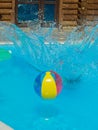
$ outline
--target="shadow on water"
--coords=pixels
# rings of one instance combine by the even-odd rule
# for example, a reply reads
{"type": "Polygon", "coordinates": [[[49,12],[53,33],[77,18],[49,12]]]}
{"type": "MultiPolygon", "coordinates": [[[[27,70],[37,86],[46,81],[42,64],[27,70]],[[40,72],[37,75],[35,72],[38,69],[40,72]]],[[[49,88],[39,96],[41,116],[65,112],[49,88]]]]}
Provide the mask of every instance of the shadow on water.
{"type": "Polygon", "coordinates": [[[59,114],[59,110],[56,106],[52,104],[46,104],[48,103],[44,104],[40,104],[40,108],[38,103],[38,106],[35,107],[35,112],[39,118],[42,118],[47,120],[51,118],[56,118],[59,114]]]}

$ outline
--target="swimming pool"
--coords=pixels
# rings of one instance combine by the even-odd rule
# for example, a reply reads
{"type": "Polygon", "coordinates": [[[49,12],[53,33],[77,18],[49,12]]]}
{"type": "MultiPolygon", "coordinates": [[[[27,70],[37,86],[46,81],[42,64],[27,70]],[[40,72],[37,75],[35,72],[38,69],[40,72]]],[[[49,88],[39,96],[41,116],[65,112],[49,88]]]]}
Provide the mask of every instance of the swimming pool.
{"type": "MultiPolygon", "coordinates": [[[[18,51],[16,53],[15,46],[11,45],[1,45],[0,47],[7,49],[12,51],[12,57],[8,60],[0,62],[0,120],[4,122],[16,130],[98,130],[98,103],[97,105],[98,99],[98,56],[97,52],[98,48],[97,44],[97,40],[95,40],[95,44],[90,47],[85,47],[82,52],[78,52],[78,48],[77,45],[65,45],[66,55],[58,58],[67,62],[61,67],[66,67],[61,71],[59,71],[60,67],[56,66],[55,72],[56,70],[60,74],[63,79],[63,84],[64,82],[63,88],[61,94],[56,98],[52,100],[45,100],[39,97],[35,92],[33,87],[36,76],[40,73],[39,68],[44,69],[42,62],[36,58],[34,59],[39,61],[32,66],[31,58],[28,57],[33,53],[27,52],[26,48],[22,48],[22,49],[26,51],[19,50],[22,47],[18,46],[18,51]],[[76,77],[77,75],[81,75],[80,79],[74,80],[74,73],[76,77]],[[65,81],[64,76],[68,76],[68,81],[65,81]],[[21,56],[21,52],[26,55],[21,56]],[[79,53],[78,57],[75,55],[79,53]],[[35,69],[35,65],[38,69],[35,69]],[[72,66],[69,65],[72,64],[72,66]],[[42,63],[42,68],[41,66],[42,63]]],[[[48,66],[48,60],[43,63],[47,62],[48,66]]],[[[46,67],[50,69],[50,66],[46,67]]],[[[54,70],[55,66],[52,66],[53,68],[54,70]]],[[[51,60],[51,64],[54,65],[52,62],[51,60]]],[[[47,52],[52,54],[49,51],[47,52]]],[[[51,49],[52,51],[52,46],[51,49]]]]}

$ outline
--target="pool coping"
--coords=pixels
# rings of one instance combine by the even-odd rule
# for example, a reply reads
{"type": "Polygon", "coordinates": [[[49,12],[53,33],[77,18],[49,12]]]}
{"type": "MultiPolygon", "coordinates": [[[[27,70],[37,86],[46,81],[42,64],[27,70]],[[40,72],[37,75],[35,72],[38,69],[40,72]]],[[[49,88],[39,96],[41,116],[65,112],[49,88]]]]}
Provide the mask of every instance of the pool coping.
{"type": "MultiPolygon", "coordinates": [[[[54,31],[53,32],[58,34],[58,32],[61,32],[63,35],[65,32],[68,33],[70,32],[75,28],[77,27],[68,27],[70,26],[66,27],[59,31],[59,29],[58,28],[54,28],[54,31]]],[[[5,40],[0,40],[0,45],[13,45],[13,42],[5,40]]],[[[26,33],[28,33],[32,30],[28,27],[21,27],[20,29],[24,31],[26,33]]],[[[60,42],[58,43],[64,44],[65,39],[61,39],[57,41],[60,42]]],[[[42,28],[46,30],[50,28],[42,28]]],[[[45,42],[45,44],[48,44],[48,42],[45,42]]]]}
{"type": "Polygon", "coordinates": [[[15,130],[9,126],[1,121],[0,122],[0,130],[15,130]]]}

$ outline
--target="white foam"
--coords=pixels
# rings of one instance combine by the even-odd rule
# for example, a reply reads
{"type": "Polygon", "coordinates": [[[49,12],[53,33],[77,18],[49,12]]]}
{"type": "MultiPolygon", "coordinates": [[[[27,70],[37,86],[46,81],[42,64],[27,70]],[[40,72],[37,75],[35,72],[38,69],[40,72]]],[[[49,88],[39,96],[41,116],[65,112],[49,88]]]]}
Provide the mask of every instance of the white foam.
{"type": "Polygon", "coordinates": [[[13,44],[13,42],[7,41],[0,41],[0,45],[9,44],[13,44]]]}
{"type": "Polygon", "coordinates": [[[13,129],[4,123],[0,121],[0,130],[15,130],[13,129]]]}

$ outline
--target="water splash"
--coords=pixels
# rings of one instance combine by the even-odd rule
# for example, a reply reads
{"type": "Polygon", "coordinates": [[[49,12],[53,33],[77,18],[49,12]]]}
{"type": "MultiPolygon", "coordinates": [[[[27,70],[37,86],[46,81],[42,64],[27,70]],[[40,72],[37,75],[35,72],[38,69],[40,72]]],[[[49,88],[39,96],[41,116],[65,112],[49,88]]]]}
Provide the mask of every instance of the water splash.
{"type": "Polygon", "coordinates": [[[34,29],[35,23],[29,22],[28,26],[30,27],[29,32],[24,32],[14,24],[2,23],[0,23],[0,26],[2,30],[0,33],[0,38],[3,40],[10,41],[13,43],[14,49],[13,54],[23,59],[29,64],[36,68],[39,72],[42,71],[52,70],[57,72],[58,73],[62,76],[64,80],[74,81],[84,73],[85,73],[85,65],[87,64],[91,64],[93,61],[97,63],[97,53],[98,47],[97,43],[98,39],[97,37],[98,31],[98,27],[97,25],[91,28],[92,27],[86,26],[80,26],[74,29],[69,33],[63,32],[63,30],[58,29],[57,31],[55,28],[55,23],[51,24],[51,28],[43,28],[41,27],[39,22],[36,21],[36,27],[34,31],[34,29]],[[65,38],[62,44],[61,43],[57,38],[57,37],[61,37],[63,36],[65,38]],[[55,35],[53,34],[57,34],[57,36],[55,35]]]}

